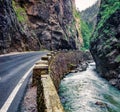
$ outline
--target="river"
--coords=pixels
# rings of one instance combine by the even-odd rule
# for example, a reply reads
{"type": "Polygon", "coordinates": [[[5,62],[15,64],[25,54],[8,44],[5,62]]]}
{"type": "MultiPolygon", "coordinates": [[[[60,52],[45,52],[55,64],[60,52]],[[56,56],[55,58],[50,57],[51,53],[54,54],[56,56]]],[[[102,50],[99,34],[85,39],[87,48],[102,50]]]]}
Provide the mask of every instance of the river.
{"type": "Polygon", "coordinates": [[[120,112],[120,91],[115,88],[109,84],[106,80],[100,77],[99,76],[95,70],[95,63],[90,63],[86,71],[81,72],[73,73],[68,74],[61,82],[59,89],[59,94],[60,98],[65,110],[65,112],[120,112]]]}

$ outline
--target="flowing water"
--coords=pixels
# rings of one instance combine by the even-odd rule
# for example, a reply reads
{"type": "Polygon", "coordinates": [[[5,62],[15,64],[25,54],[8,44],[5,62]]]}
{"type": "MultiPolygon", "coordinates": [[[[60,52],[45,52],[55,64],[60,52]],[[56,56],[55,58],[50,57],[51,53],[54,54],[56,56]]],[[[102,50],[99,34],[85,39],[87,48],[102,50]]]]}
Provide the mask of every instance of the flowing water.
{"type": "Polygon", "coordinates": [[[95,65],[94,63],[90,63],[86,71],[81,72],[73,73],[68,74],[61,82],[59,90],[59,94],[60,98],[65,110],[65,112],[120,112],[120,91],[113,87],[104,79],[99,77],[95,70],[95,65]]]}

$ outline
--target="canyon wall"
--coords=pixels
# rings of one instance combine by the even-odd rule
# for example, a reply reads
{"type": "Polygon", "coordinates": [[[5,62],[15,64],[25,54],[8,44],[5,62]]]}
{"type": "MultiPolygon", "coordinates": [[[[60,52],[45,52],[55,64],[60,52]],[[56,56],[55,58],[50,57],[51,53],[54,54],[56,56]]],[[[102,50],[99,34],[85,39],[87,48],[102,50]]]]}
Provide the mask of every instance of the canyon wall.
{"type": "Polygon", "coordinates": [[[0,49],[0,53],[5,53],[13,51],[20,51],[35,50],[46,49],[50,50],[67,49],[79,49],[82,42],[82,40],[80,32],[76,27],[77,22],[74,15],[76,10],[75,7],[75,1],[73,0],[8,0],[3,0],[5,1],[0,1],[0,49]]]}
{"type": "Polygon", "coordinates": [[[91,47],[90,49],[94,59],[96,63],[97,69],[97,70],[101,75],[102,76],[106,78],[110,83],[120,89],[120,1],[118,0],[114,1],[108,0],[101,0],[100,12],[99,12],[98,16],[98,20],[95,32],[93,34],[91,41],[91,47]]]}
{"type": "Polygon", "coordinates": [[[95,29],[96,24],[97,20],[97,16],[99,11],[100,4],[100,0],[98,0],[95,4],[85,10],[81,11],[80,14],[81,17],[84,22],[86,22],[86,23],[90,28],[91,29],[95,29]]]}
{"type": "Polygon", "coordinates": [[[13,52],[18,51],[22,51],[33,50],[37,50],[39,49],[39,45],[37,39],[32,36],[32,38],[30,34],[30,33],[25,30],[24,31],[22,25],[18,22],[15,12],[12,6],[12,2],[11,0],[7,1],[9,0],[0,0],[0,54],[15,51],[13,52]],[[29,35],[27,35],[28,33],[29,35]]]}

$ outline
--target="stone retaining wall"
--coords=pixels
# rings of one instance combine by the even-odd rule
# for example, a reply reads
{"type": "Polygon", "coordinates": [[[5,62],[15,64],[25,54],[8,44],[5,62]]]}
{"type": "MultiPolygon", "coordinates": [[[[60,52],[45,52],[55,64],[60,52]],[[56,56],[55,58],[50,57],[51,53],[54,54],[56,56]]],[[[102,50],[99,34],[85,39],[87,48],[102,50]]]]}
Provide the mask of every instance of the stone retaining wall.
{"type": "Polygon", "coordinates": [[[68,73],[73,69],[77,67],[77,65],[84,62],[84,56],[82,52],[79,51],[75,52],[77,51],[73,51],[71,52],[64,52],[58,53],[55,57],[51,62],[49,68],[50,71],[49,72],[52,79],[56,88],[57,89],[58,89],[61,79],[68,73]]]}
{"type": "Polygon", "coordinates": [[[76,67],[79,64],[83,63],[85,61],[86,57],[86,56],[83,52],[79,51],[68,51],[70,52],[64,51],[65,52],[61,51],[63,52],[52,52],[41,58],[41,60],[36,63],[34,68],[33,71],[33,82],[32,84],[37,86],[37,106],[38,112],[64,112],[64,110],[59,98],[59,97],[57,93],[58,88],[61,80],[65,75],[66,74],[76,67]]]}

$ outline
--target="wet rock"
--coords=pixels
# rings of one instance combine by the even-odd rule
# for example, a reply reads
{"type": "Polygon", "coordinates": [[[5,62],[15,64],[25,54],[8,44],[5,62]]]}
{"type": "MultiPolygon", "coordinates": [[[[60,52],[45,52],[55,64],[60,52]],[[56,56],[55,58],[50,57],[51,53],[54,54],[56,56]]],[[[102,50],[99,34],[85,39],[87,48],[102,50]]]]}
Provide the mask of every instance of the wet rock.
{"type": "Polygon", "coordinates": [[[80,70],[75,69],[77,70],[73,70],[69,72],[71,73],[76,73],[80,70]]]}
{"type": "Polygon", "coordinates": [[[80,72],[83,71],[85,71],[86,70],[88,66],[87,62],[83,62],[79,64],[76,70],[80,72]]]}
{"type": "Polygon", "coordinates": [[[72,64],[68,64],[68,66],[70,70],[74,70],[77,66],[78,65],[72,64]]]}
{"type": "Polygon", "coordinates": [[[120,90],[120,78],[119,80],[118,78],[117,83],[115,86],[120,90]]]}
{"type": "Polygon", "coordinates": [[[108,82],[112,85],[115,86],[117,83],[117,79],[112,79],[108,82]]]}
{"type": "Polygon", "coordinates": [[[85,60],[89,61],[93,61],[93,58],[90,52],[91,51],[85,51],[84,56],[85,60]]]}
{"type": "Polygon", "coordinates": [[[98,101],[94,104],[100,106],[102,108],[106,108],[107,106],[107,104],[99,101],[98,101]]]}

